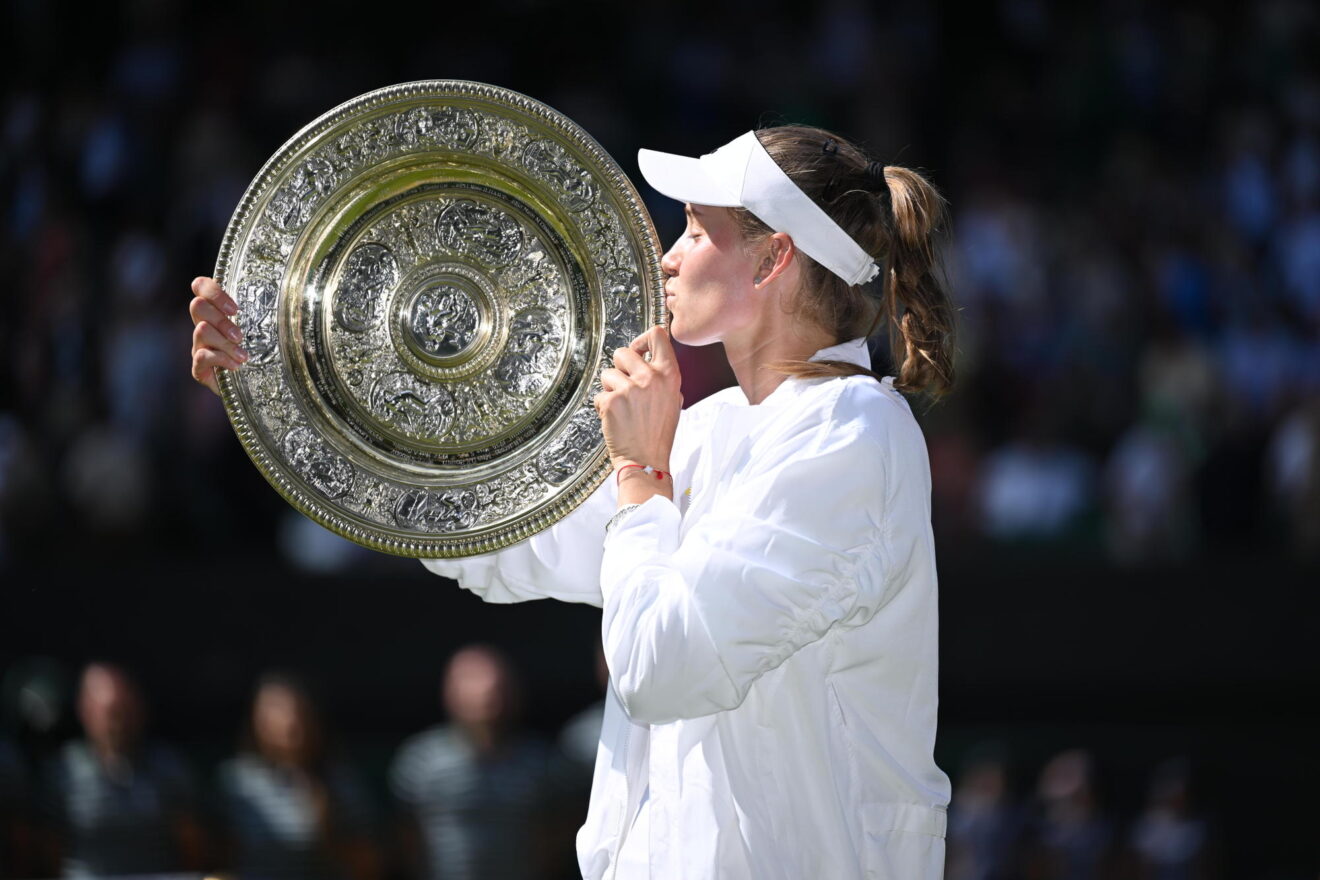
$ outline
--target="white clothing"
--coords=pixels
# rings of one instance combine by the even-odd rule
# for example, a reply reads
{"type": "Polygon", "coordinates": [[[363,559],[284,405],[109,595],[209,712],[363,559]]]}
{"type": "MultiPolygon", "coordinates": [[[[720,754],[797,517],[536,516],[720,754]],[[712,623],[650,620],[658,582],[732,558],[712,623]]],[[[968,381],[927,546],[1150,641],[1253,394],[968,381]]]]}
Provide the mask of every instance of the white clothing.
{"type": "MultiPolygon", "coordinates": [[[[692,406],[680,418],[671,458],[677,502],[654,496],[602,534],[618,503],[613,479],[552,528],[495,554],[458,560],[425,560],[427,567],[494,603],[549,597],[600,605],[610,684],[588,815],[577,839],[580,868],[588,880],[642,876],[614,864],[646,792],[650,876],[661,878],[879,878],[931,880],[942,877],[949,778],[932,760],[937,718],[937,583],[930,515],[930,475],[924,436],[891,378],[786,379],[756,407],[734,386],[692,406]]],[[[825,348],[812,357],[870,365],[864,339],[825,348]]]]}

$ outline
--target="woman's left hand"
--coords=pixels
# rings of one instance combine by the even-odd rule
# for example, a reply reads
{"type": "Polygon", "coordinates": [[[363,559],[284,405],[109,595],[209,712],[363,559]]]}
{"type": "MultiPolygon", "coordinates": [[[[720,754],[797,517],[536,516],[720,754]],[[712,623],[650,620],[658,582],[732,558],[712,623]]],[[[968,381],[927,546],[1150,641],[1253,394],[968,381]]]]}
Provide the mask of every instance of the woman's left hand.
{"type": "Polygon", "coordinates": [[[602,371],[601,378],[603,389],[593,400],[600,415],[608,450],[615,470],[627,464],[647,466],[668,472],[670,455],[682,405],[681,376],[667,327],[657,325],[635,339],[628,348],[616,349],[613,360],[614,368],[602,371]],[[652,354],[649,363],[643,357],[648,351],[652,354]]]}

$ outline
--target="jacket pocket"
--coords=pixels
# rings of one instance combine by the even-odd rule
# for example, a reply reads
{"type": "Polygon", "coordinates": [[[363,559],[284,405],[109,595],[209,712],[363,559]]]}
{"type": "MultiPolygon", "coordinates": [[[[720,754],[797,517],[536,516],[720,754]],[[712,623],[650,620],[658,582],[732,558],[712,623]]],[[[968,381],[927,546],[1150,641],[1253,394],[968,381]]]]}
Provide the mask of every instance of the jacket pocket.
{"type": "Polygon", "coordinates": [[[860,815],[863,830],[869,837],[898,832],[914,833],[943,838],[947,829],[947,809],[910,803],[871,803],[862,805],[860,815]]]}
{"type": "Polygon", "coordinates": [[[944,809],[904,803],[872,803],[860,808],[864,834],[864,849],[861,858],[867,880],[943,880],[945,867],[947,814],[944,809]]]}

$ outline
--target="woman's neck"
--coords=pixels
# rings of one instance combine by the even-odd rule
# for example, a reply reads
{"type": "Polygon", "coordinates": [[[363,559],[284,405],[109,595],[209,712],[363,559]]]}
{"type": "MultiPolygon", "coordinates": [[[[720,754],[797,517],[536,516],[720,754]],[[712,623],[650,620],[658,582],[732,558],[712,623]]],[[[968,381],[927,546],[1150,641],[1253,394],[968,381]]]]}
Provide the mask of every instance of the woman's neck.
{"type": "Polygon", "coordinates": [[[769,364],[780,361],[805,361],[822,349],[836,344],[829,334],[818,328],[803,328],[788,321],[778,321],[776,325],[724,340],[725,352],[740,387],[750,404],[756,405],[762,402],[788,377],[784,374],[764,367],[769,364]]]}

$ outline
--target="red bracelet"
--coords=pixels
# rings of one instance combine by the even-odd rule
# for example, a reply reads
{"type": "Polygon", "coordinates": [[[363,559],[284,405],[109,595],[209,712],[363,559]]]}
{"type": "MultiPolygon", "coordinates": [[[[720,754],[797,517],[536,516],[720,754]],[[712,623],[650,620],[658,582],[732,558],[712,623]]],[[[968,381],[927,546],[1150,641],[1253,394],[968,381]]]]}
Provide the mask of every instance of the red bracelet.
{"type": "Polygon", "coordinates": [[[654,474],[657,480],[661,480],[667,476],[672,476],[671,474],[654,468],[650,466],[644,466],[636,464],[628,464],[620,467],[616,473],[616,484],[621,480],[621,476],[624,471],[631,468],[639,469],[645,472],[654,474]]]}

